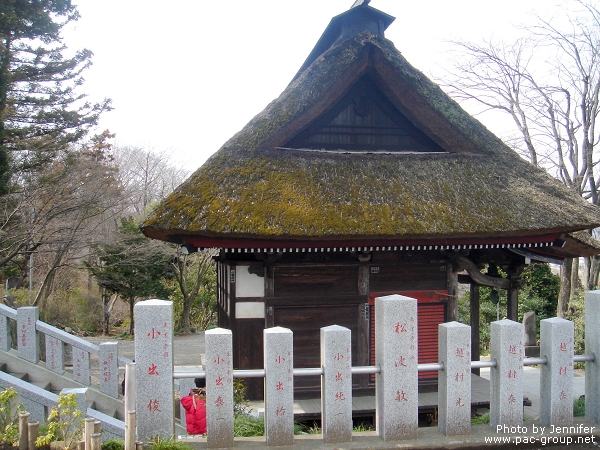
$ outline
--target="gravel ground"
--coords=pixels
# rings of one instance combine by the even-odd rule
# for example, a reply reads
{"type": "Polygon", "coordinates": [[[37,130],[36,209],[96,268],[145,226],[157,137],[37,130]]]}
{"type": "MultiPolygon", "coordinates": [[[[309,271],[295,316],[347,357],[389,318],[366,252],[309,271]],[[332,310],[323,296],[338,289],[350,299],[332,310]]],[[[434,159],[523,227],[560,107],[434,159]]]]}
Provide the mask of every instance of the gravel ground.
{"type": "MultiPolygon", "coordinates": [[[[174,365],[200,365],[201,357],[205,352],[205,348],[204,331],[193,334],[179,335],[174,336],[174,365]]],[[[134,339],[118,339],[109,337],[100,336],[96,337],[86,337],[85,339],[95,344],[99,344],[105,342],[118,342],[118,347],[119,355],[125,358],[132,359],[135,357],[135,346],[134,339]]]]}

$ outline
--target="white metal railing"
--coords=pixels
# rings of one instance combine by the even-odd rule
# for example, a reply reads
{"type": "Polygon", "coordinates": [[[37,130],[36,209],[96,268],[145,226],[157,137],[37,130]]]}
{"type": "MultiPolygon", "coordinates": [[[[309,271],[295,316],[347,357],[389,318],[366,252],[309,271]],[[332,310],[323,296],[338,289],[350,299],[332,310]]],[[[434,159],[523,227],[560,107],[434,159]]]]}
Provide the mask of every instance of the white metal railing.
{"type": "MultiPolygon", "coordinates": [[[[265,369],[247,369],[243,370],[235,369],[232,371],[234,378],[265,378],[265,369]]],[[[322,376],[324,372],[323,368],[297,368],[293,370],[293,377],[312,376],[322,376]]],[[[173,373],[173,379],[205,378],[206,371],[179,371],[175,370],[173,373]]],[[[380,366],[352,366],[351,371],[352,375],[375,374],[382,372],[380,366]]],[[[424,363],[418,365],[418,372],[428,372],[444,370],[444,363],[424,363]]],[[[471,368],[474,369],[497,367],[497,362],[493,360],[471,361],[471,368]]],[[[548,361],[546,357],[530,357],[523,360],[523,366],[546,365],[548,361]]],[[[573,362],[594,362],[596,358],[594,354],[584,354],[580,355],[574,355],[573,362]]]]}

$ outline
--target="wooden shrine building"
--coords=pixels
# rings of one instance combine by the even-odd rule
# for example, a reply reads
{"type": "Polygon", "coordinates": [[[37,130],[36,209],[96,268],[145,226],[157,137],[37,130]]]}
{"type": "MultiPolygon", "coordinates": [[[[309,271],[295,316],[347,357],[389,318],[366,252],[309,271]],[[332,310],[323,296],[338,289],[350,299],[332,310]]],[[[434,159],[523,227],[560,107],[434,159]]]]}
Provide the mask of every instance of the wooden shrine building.
{"type": "MultiPolygon", "coordinates": [[[[587,231],[600,225],[600,211],[540,169],[522,159],[402,57],[383,32],[395,19],[364,2],[333,18],[302,67],[283,93],[245,126],[159,206],[142,228],[146,236],[184,245],[187,249],[218,248],[218,279],[219,326],[232,329],[235,369],[263,368],[262,337],[265,327],[282,326],[294,331],[294,367],[319,367],[319,328],[336,323],[352,330],[352,364],[360,366],[374,363],[373,299],[383,294],[399,293],[418,298],[418,339],[419,363],[437,361],[437,324],[457,319],[457,290],[459,275],[473,286],[495,286],[508,291],[508,318],[516,320],[520,271],[532,260],[560,262],[562,258],[598,254],[600,248],[587,231]],[[499,278],[480,272],[486,264],[504,269],[509,278],[499,278]]],[[[297,398],[319,392],[319,377],[301,377],[295,381],[297,398]]],[[[354,376],[355,395],[372,395],[374,386],[370,375],[354,376]]],[[[261,399],[263,379],[247,379],[250,399],[261,399]]],[[[478,360],[478,325],[474,322],[472,355],[478,360]]],[[[435,382],[436,373],[420,374],[423,386],[435,382]]],[[[478,318],[478,301],[472,302],[473,318],[478,318]]]]}

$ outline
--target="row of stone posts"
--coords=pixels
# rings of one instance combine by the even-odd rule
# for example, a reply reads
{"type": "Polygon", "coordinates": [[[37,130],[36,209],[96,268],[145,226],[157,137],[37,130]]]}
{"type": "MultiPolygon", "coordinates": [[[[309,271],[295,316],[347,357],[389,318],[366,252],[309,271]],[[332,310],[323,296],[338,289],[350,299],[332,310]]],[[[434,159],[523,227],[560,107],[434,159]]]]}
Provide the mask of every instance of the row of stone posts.
{"type": "MultiPolygon", "coordinates": [[[[119,392],[118,343],[114,342],[103,343],[96,347],[83,339],[77,337],[57,328],[39,322],[39,312],[38,307],[19,307],[16,313],[16,333],[18,356],[23,360],[36,364],[40,361],[40,348],[38,336],[38,327],[42,326],[45,340],[45,368],[60,375],[65,374],[65,345],[70,344],[72,351],[72,372],[73,380],[90,387],[91,381],[90,352],[97,353],[99,360],[99,391],[114,398],[118,398],[119,392]]],[[[12,346],[12,339],[10,327],[10,315],[15,314],[13,309],[0,304],[0,350],[9,351],[12,346]]]]}
{"type": "MultiPolygon", "coordinates": [[[[393,295],[375,299],[375,336],[376,364],[380,369],[376,377],[376,412],[378,433],[384,441],[416,439],[418,434],[418,362],[417,303],[415,299],[393,295]]],[[[173,410],[172,303],[165,301],[153,300],[138,303],[135,307],[136,329],[137,425],[138,439],[143,441],[158,434],[169,436],[174,434],[173,410]]],[[[438,406],[439,431],[449,436],[469,434],[471,429],[471,368],[470,327],[456,322],[439,324],[439,363],[444,367],[439,372],[438,406]]],[[[326,443],[349,442],[352,436],[352,401],[351,338],[349,329],[334,325],[321,329],[321,354],[322,384],[321,402],[323,438],[326,443]]],[[[541,354],[548,359],[541,372],[540,421],[542,425],[569,426],[573,420],[573,360],[574,330],[573,323],[564,319],[554,318],[541,321],[541,354]]],[[[491,360],[496,364],[491,369],[490,419],[492,427],[521,425],[523,420],[523,325],[508,319],[491,323],[491,360]]],[[[267,446],[291,445],[293,441],[293,389],[293,335],[290,329],[276,327],[264,330],[265,407],[265,432],[267,446]]],[[[233,447],[233,376],[231,331],[217,328],[206,332],[207,443],[209,448],[233,447]]],[[[586,413],[589,419],[598,422],[600,404],[599,363],[595,360],[586,367],[586,413]]],[[[600,290],[586,295],[586,324],[600,323],[600,290]]],[[[586,330],[587,354],[600,354],[600,331],[588,326],[586,330]]]]}

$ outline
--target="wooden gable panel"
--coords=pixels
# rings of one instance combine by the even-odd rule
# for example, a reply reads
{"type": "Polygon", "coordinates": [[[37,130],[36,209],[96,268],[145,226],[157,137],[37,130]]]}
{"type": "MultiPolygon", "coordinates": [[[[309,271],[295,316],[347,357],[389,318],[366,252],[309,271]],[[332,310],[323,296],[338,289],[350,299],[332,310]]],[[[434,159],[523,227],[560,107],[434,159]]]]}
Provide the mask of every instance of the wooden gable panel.
{"type": "Polygon", "coordinates": [[[294,148],[358,151],[425,152],[443,152],[444,150],[430,138],[389,102],[368,76],[365,76],[336,104],[328,111],[317,119],[288,143],[284,146],[294,148]]]}

